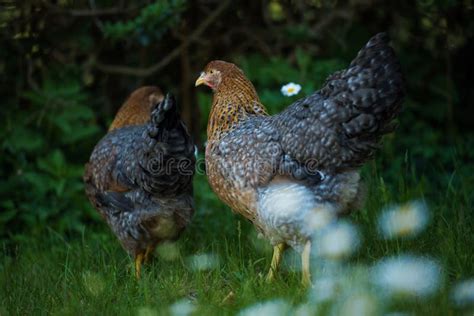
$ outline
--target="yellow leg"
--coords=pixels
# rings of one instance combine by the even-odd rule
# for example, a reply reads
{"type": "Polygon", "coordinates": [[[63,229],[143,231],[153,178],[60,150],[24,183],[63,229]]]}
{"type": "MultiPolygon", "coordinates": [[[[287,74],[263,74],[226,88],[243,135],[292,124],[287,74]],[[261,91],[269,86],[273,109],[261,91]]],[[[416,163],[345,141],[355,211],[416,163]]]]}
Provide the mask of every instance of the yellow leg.
{"type": "Polygon", "coordinates": [[[307,287],[311,285],[310,261],[311,243],[311,241],[308,240],[305,245],[301,256],[302,264],[302,282],[303,286],[307,287]]]}
{"type": "Polygon", "coordinates": [[[144,259],[144,255],[143,253],[139,253],[135,258],[135,273],[136,279],[140,279],[141,273],[141,267],[144,259]]]}
{"type": "Polygon", "coordinates": [[[152,245],[147,246],[147,247],[144,257],[144,262],[147,263],[150,261],[150,258],[155,249],[155,245],[154,244],[152,245]]]}
{"type": "Polygon", "coordinates": [[[279,265],[281,261],[282,255],[286,247],[285,243],[281,243],[273,247],[274,248],[273,255],[270,269],[266,277],[266,281],[269,282],[273,281],[277,270],[279,265]]]}

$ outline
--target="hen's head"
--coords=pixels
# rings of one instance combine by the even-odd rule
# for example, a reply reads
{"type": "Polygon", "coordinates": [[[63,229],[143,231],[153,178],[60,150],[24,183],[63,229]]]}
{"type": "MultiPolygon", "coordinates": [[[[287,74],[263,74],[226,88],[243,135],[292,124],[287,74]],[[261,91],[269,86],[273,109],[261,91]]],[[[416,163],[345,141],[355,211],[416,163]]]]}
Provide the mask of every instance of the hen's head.
{"type": "Polygon", "coordinates": [[[267,115],[265,107],[261,104],[256,91],[253,85],[245,76],[243,72],[234,64],[218,60],[209,62],[196,81],[194,86],[198,86],[203,84],[209,86],[214,92],[213,99],[207,131],[209,139],[217,139],[227,131],[235,127],[238,122],[249,116],[245,114],[262,115],[267,115]]]}
{"type": "Polygon", "coordinates": [[[126,100],[117,113],[109,129],[109,131],[119,128],[132,125],[141,125],[146,123],[150,118],[151,110],[154,105],[162,101],[164,97],[163,94],[159,88],[155,86],[145,86],[135,90],[126,100]]]}
{"type": "Polygon", "coordinates": [[[219,60],[215,60],[210,62],[209,62],[196,81],[194,86],[198,86],[203,84],[208,86],[214,91],[218,91],[220,87],[224,86],[227,83],[237,80],[243,80],[248,81],[245,77],[244,73],[237,66],[232,63],[227,62],[219,60]]]}

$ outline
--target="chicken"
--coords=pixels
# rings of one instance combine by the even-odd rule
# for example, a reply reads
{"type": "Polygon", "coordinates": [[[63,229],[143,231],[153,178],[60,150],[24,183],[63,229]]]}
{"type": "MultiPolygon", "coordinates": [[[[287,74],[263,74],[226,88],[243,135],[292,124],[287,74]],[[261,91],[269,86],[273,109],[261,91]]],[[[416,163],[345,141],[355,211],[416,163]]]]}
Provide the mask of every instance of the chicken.
{"type": "Polygon", "coordinates": [[[345,70],[339,71],[329,76],[320,90],[295,102],[282,112],[270,117],[261,103],[254,87],[236,65],[222,61],[211,61],[197,80],[196,85],[205,84],[213,90],[213,98],[207,130],[206,169],[210,184],[216,195],[235,211],[251,221],[262,234],[269,239],[274,248],[270,271],[266,274],[269,281],[274,278],[283,250],[290,246],[302,254],[302,282],[306,285],[310,284],[309,265],[312,235],[318,224],[313,221],[323,212],[336,215],[345,214],[360,207],[364,192],[359,173],[359,167],[372,158],[382,135],[394,130],[393,120],[399,112],[404,94],[404,84],[399,64],[385,34],[381,33],[373,37],[345,70]]]}
{"type": "Polygon", "coordinates": [[[168,94],[165,99],[157,87],[144,87],[135,91],[119,110],[107,134],[95,147],[89,161],[85,167],[84,181],[86,194],[91,202],[108,224],[127,252],[134,257],[136,278],[140,278],[142,263],[147,261],[159,242],[177,239],[183,230],[189,223],[194,212],[192,190],[192,182],[195,162],[193,142],[179,116],[176,103],[173,97],[168,94]]]}

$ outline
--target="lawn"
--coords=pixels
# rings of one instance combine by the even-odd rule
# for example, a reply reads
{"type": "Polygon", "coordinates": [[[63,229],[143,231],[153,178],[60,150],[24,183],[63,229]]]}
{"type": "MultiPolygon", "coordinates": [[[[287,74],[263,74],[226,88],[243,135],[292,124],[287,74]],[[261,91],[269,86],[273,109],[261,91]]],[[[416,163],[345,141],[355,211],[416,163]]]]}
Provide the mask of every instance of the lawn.
{"type": "MultiPolygon", "coordinates": [[[[359,250],[347,261],[337,263],[348,285],[340,288],[334,297],[314,307],[318,298],[328,294],[314,289],[305,289],[300,284],[299,259],[293,252],[287,252],[283,268],[278,278],[271,284],[264,282],[264,276],[271,260],[271,248],[264,240],[258,239],[253,227],[218,201],[211,192],[203,175],[196,176],[197,211],[192,225],[176,244],[168,244],[157,249],[154,260],[145,268],[141,281],[134,280],[132,261],[120,247],[105,225],[85,226],[81,235],[64,236],[49,229],[39,238],[20,238],[14,245],[4,243],[0,264],[0,315],[54,314],[61,315],[93,314],[144,315],[166,314],[185,315],[191,312],[204,315],[234,314],[243,309],[249,314],[292,314],[309,315],[315,308],[324,315],[357,314],[359,305],[361,314],[371,313],[375,315],[393,312],[415,313],[421,315],[457,315],[465,311],[453,302],[451,293],[455,282],[474,277],[474,236],[472,208],[472,176],[466,167],[451,173],[439,169],[435,181],[415,173],[411,162],[407,161],[400,168],[398,180],[387,174],[386,179],[379,174],[380,163],[367,165],[363,173],[367,183],[368,197],[364,208],[345,219],[358,227],[361,238],[359,250]],[[429,257],[441,267],[442,275],[434,293],[422,299],[408,295],[388,296],[370,282],[371,267],[380,258],[405,254],[429,257]],[[377,218],[386,205],[416,199],[425,201],[430,211],[430,222],[417,237],[388,240],[381,238],[377,226],[377,218]],[[365,305],[354,303],[354,298],[361,298],[365,305]]],[[[326,270],[315,266],[313,276],[316,281],[326,275],[326,270]]],[[[458,158],[454,157],[453,166],[458,158]]]]}

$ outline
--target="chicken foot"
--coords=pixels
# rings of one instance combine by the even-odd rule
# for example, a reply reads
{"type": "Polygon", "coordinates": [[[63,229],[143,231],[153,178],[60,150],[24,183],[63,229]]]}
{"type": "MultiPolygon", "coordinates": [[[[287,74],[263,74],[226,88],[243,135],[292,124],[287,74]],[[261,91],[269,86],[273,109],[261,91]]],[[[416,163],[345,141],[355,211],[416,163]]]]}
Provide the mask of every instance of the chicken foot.
{"type": "Polygon", "coordinates": [[[266,281],[269,282],[273,281],[275,277],[275,275],[278,269],[283,253],[287,246],[283,243],[281,243],[274,246],[272,261],[271,262],[270,269],[266,277],[266,281]]]}

